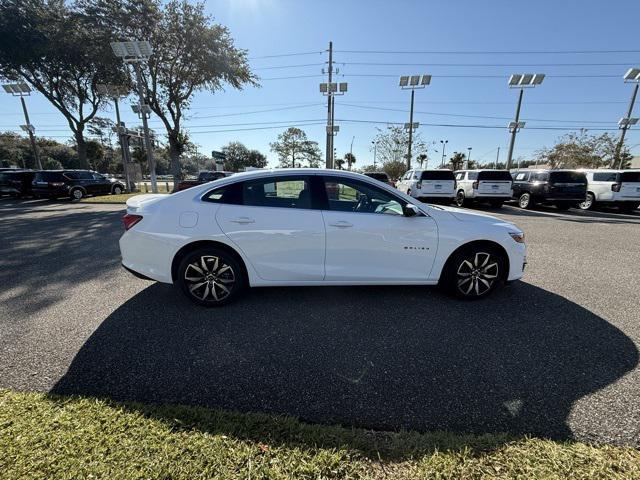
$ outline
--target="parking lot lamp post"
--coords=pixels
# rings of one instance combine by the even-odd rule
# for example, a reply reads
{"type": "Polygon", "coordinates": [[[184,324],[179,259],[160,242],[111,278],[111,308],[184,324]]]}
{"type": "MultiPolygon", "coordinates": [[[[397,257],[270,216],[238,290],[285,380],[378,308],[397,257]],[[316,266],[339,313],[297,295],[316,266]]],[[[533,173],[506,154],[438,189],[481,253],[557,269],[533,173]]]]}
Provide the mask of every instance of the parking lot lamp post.
{"type": "Polygon", "coordinates": [[[407,165],[407,170],[411,169],[412,149],[412,139],[413,131],[419,127],[419,124],[413,122],[414,101],[415,95],[415,89],[424,88],[430,84],[431,79],[431,75],[414,75],[410,76],[401,76],[399,82],[400,88],[404,90],[410,89],[411,91],[410,110],[409,123],[405,124],[405,130],[407,128],[409,137],[408,140],[408,145],[406,161],[407,165]]]}
{"type": "Polygon", "coordinates": [[[142,82],[141,69],[140,64],[147,61],[153,52],[151,45],[148,41],[125,41],[123,42],[111,42],[111,46],[114,54],[118,57],[122,58],[125,64],[131,64],[134,69],[139,99],[140,115],[142,119],[146,152],[149,165],[152,190],[153,193],[158,193],[155,163],[152,144],[147,120],[150,115],[150,107],[145,104],[145,97],[144,86],[142,82]]]}
{"type": "Polygon", "coordinates": [[[28,133],[34,157],[37,167],[41,170],[42,166],[38,152],[35,137],[35,127],[30,122],[29,116],[24,97],[30,95],[31,89],[27,83],[23,82],[18,82],[3,85],[4,90],[11,95],[20,97],[22,107],[25,120],[25,125],[21,125],[22,130],[28,133]]]}
{"type": "Polygon", "coordinates": [[[623,77],[626,84],[627,83],[635,83],[626,116],[621,119],[618,124],[620,129],[621,129],[620,138],[615,151],[614,161],[612,166],[615,166],[616,161],[618,164],[618,169],[622,169],[622,156],[621,154],[627,129],[632,125],[637,124],[637,120],[631,117],[640,84],[640,68],[630,68],[623,77]]]}
{"type": "Polygon", "coordinates": [[[471,157],[471,153],[472,147],[469,147],[467,148],[468,152],[466,163],[466,167],[464,168],[468,169],[470,164],[471,157]]]}
{"type": "Polygon", "coordinates": [[[333,145],[333,138],[339,131],[339,126],[336,126],[334,122],[335,104],[335,95],[344,95],[348,90],[348,83],[344,82],[337,83],[335,82],[328,82],[326,83],[321,83],[319,87],[322,94],[328,97],[329,103],[329,109],[328,120],[326,129],[328,141],[327,142],[327,149],[326,168],[334,168],[334,161],[335,157],[333,145]]]}
{"type": "Polygon", "coordinates": [[[524,127],[524,122],[519,121],[521,107],[524,90],[526,88],[533,88],[543,82],[545,75],[543,74],[514,74],[510,76],[508,84],[510,88],[516,88],[520,89],[514,122],[510,122],[509,129],[511,136],[507,160],[506,168],[508,171],[511,167],[514,146],[517,132],[519,129],[524,127]],[[511,128],[513,124],[515,128],[511,128]]]}
{"type": "Polygon", "coordinates": [[[445,155],[445,151],[446,145],[448,142],[448,140],[440,140],[440,142],[442,145],[442,153],[441,166],[439,167],[443,168],[444,167],[445,155]]]}
{"type": "Polygon", "coordinates": [[[373,140],[375,141],[370,142],[373,144],[374,148],[374,152],[373,165],[374,169],[376,168],[377,150],[377,141],[373,140]]]}
{"type": "Polygon", "coordinates": [[[131,184],[128,169],[128,152],[125,148],[124,133],[120,117],[119,104],[119,99],[127,95],[127,89],[121,86],[106,84],[99,84],[96,86],[98,93],[99,93],[113,100],[116,114],[116,126],[114,130],[117,134],[120,147],[123,165],[123,171],[125,178],[127,189],[131,192],[131,184]]]}

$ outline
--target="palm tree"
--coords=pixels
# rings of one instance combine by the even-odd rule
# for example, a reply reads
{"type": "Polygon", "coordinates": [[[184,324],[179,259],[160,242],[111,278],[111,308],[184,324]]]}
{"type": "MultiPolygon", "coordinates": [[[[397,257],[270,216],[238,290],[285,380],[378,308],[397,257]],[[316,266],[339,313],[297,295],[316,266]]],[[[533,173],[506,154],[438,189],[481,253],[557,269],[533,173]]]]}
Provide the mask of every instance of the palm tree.
{"type": "Polygon", "coordinates": [[[348,170],[352,170],[351,169],[352,164],[356,162],[356,156],[351,153],[346,153],[344,159],[345,162],[346,160],[348,170]]]}
{"type": "Polygon", "coordinates": [[[420,166],[420,168],[424,168],[423,167],[424,162],[427,162],[427,168],[428,166],[428,157],[426,153],[421,153],[423,154],[419,154],[416,159],[420,166]]]}

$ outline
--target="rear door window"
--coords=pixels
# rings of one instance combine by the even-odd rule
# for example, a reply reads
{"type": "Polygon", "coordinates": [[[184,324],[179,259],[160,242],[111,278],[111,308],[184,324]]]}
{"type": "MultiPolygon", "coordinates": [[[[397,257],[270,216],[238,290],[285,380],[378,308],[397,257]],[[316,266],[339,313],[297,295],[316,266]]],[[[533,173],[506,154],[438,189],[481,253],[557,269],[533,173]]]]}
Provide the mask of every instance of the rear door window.
{"type": "Polygon", "coordinates": [[[550,172],[549,181],[553,183],[587,183],[585,174],[581,172],[565,171],[558,171],[554,172],[550,172]]]}
{"type": "Polygon", "coordinates": [[[514,180],[516,181],[520,181],[524,182],[527,181],[529,174],[526,172],[518,172],[515,176],[514,180]]]}
{"type": "Polygon", "coordinates": [[[593,174],[593,180],[595,181],[612,182],[616,182],[617,180],[618,173],[616,172],[598,172],[593,174]]]}
{"type": "Polygon", "coordinates": [[[455,178],[453,172],[448,170],[438,170],[434,171],[423,171],[421,176],[421,180],[454,180],[455,178]]]}
{"type": "Polygon", "coordinates": [[[470,180],[478,180],[478,172],[468,172],[467,179],[470,180]]]}
{"type": "Polygon", "coordinates": [[[65,180],[60,172],[48,172],[37,172],[35,177],[35,181],[40,182],[53,182],[65,180]]]}
{"type": "Polygon", "coordinates": [[[251,181],[247,181],[243,183],[243,204],[249,206],[311,209],[311,189],[308,177],[304,176],[290,176],[288,177],[265,178],[251,181]]]}

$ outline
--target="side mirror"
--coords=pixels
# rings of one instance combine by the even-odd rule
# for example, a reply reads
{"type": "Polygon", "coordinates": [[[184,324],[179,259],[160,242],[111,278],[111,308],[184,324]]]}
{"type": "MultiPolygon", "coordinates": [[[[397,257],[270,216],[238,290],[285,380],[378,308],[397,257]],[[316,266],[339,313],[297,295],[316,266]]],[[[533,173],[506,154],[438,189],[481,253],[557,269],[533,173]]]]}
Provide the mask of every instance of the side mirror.
{"type": "Polygon", "coordinates": [[[410,217],[418,215],[421,213],[417,206],[416,206],[412,204],[406,204],[403,208],[403,215],[406,217],[410,217]]]}

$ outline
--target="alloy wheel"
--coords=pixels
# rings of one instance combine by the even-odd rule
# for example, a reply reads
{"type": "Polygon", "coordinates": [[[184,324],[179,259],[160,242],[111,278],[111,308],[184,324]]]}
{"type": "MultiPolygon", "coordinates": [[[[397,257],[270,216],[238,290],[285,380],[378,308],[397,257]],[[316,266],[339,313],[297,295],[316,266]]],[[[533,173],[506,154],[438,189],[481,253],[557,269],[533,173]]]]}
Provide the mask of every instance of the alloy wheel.
{"type": "Polygon", "coordinates": [[[587,193],[586,196],[585,200],[579,204],[579,207],[584,210],[588,210],[592,208],[594,199],[593,195],[591,193],[587,193]]]}
{"type": "Polygon", "coordinates": [[[79,189],[75,189],[72,193],[74,199],[78,200],[82,198],[83,196],[83,192],[79,189]]]}
{"type": "Polygon", "coordinates": [[[116,186],[115,188],[114,186],[113,193],[117,195],[118,195],[122,193],[122,188],[118,186],[116,186]]]}
{"type": "Polygon", "coordinates": [[[484,252],[477,252],[473,258],[466,259],[461,262],[457,270],[457,288],[464,296],[481,296],[487,293],[492,287],[499,277],[499,269],[498,262],[490,253],[484,252]]]}
{"type": "Polygon", "coordinates": [[[235,274],[232,267],[224,262],[218,256],[202,256],[196,261],[188,264],[184,274],[184,279],[190,294],[199,300],[210,302],[218,302],[223,300],[230,295],[236,281],[235,274]]]}
{"type": "Polygon", "coordinates": [[[528,208],[530,203],[530,194],[526,193],[523,193],[519,198],[519,206],[524,209],[528,208]]]}
{"type": "Polygon", "coordinates": [[[456,205],[460,207],[461,207],[464,205],[465,197],[464,193],[461,191],[459,191],[456,196],[456,205]]]}

